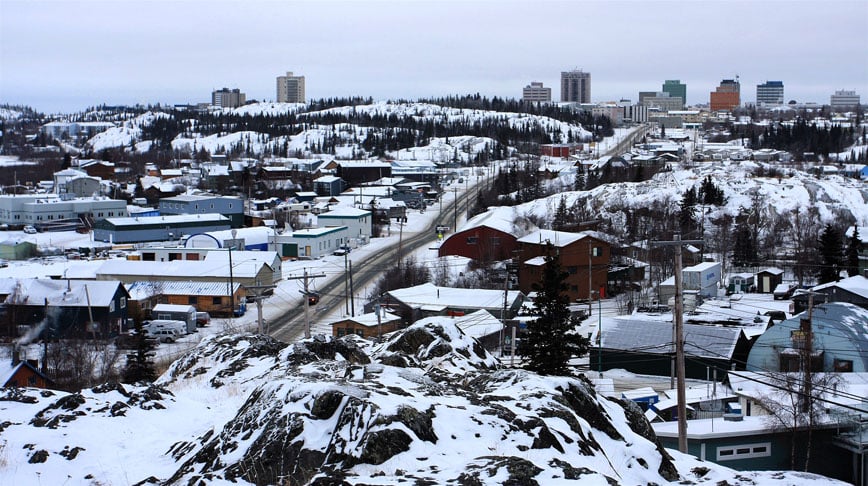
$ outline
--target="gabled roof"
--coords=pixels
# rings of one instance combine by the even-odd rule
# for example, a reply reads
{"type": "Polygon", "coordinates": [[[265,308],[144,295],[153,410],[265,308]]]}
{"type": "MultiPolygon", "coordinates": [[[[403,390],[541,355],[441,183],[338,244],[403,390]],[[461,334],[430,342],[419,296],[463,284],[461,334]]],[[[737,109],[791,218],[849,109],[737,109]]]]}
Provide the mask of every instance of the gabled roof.
{"type": "Polygon", "coordinates": [[[45,305],[47,300],[49,306],[64,307],[87,307],[89,303],[96,307],[108,307],[119,288],[123,289],[123,285],[119,281],[103,280],[59,280],[26,278],[22,279],[9,278],[0,280],[3,293],[9,293],[7,300],[16,299],[16,303],[26,305],[45,305]]]}
{"type": "MultiPolygon", "coordinates": [[[[504,292],[500,290],[455,288],[447,287],[438,287],[431,283],[427,283],[418,286],[394,290],[388,292],[392,297],[413,308],[420,308],[424,306],[487,309],[502,309],[504,300],[504,292]]],[[[509,291],[507,297],[508,306],[520,299],[522,295],[520,291],[509,291]]]]}
{"type": "Polygon", "coordinates": [[[377,325],[393,323],[393,322],[402,320],[399,316],[388,312],[381,312],[378,321],[377,313],[373,312],[353,317],[345,317],[330,323],[333,325],[339,322],[351,321],[360,325],[368,327],[376,327],[377,325]]]}
{"type": "MultiPolygon", "coordinates": [[[[229,282],[223,282],[170,281],[162,281],[158,282],[150,281],[138,281],[127,284],[127,288],[130,294],[130,298],[137,301],[160,295],[190,295],[214,297],[215,296],[225,296],[229,294],[229,282]]],[[[233,290],[232,294],[235,294],[242,285],[238,282],[233,282],[233,290]]]]}
{"type": "Polygon", "coordinates": [[[563,248],[588,237],[597,239],[608,243],[609,238],[607,235],[594,231],[583,231],[577,233],[540,229],[517,240],[521,243],[538,244],[544,244],[549,241],[555,247],[563,248]]]}
{"type": "Polygon", "coordinates": [[[475,216],[465,222],[458,231],[461,232],[478,227],[485,226],[505,233],[514,234],[515,207],[492,207],[486,211],[475,216]]]}
{"type": "MultiPolygon", "coordinates": [[[[673,323],[649,320],[627,319],[611,319],[602,323],[602,347],[607,349],[656,354],[666,354],[674,352],[672,340],[673,323]]],[[[732,357],[742,330],[738,328],[684,324],[685,353],[689,356],[696,356],[711,359],[728,359],[732,357]]]]}
{"type": "Polygon", "coordinates": [[[860,275],[856,275],[836,282],[830,282],[816,286],[811,289],[813,291],[818,291],[834,287],[839,288],[868,299],[868,279],[860,275]]]}

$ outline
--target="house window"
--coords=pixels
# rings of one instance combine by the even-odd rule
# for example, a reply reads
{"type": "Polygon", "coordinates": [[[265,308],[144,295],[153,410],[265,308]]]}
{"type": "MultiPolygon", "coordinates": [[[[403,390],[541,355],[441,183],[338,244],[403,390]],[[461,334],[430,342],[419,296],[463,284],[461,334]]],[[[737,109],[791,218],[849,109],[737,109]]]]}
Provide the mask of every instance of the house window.
{"type": "Polygon", "coordinates": [[[491,237],[490,240],[490,245],[493,246],[499,246],[501,243],[501,238],[499,237],[491,237]]]}
{"type": "Polygon", "coordinates": [[[222,301],[222,297],[213,297],[212,300],[212,304],[215,305],[221,305],[222,301]]]}
{"type": "Polygon", "coordinates": [[[771,442],[759,443],[720,447],[717,450],[717,461],[724,461],[766,457],[770,457],[771,442]]]}
{"type": "Polygon", "coordinates": [[[115,302],[113,299],[110,303],[109,308],[109,312],[114,312],[115,310],[115,302]]]}
{"type": "Polygon", "coordinates": [[[121,297],[120,300],[120,308],[122,309],[126,308],[127,303],[127,299],[125,297],[121,297]]]}
{"type": "Polygon", "coordinates": [[[591,253],[592,257],[599,257],[603,255],[603,248],[601,247],[593,247],[591,253]]]}
{"type": "Polygon", "coordinates": [[[853,372],[853,362],[854,361],[850,360],[834,359],[834,372],[853,372]]]}
{"type": "Polygon", "coordinates": [[[478,241],[478,238],[474,236],[475,237],[467,237],[466,240],[466,244],[471,245],[476,245],[478,241]]]}
{"type": "Polygon", "coordinates": [[[197,296],[193,295],[194,296],[188,296],[188,304],[191,305],[196,305],[197,303],[197,296]]]}

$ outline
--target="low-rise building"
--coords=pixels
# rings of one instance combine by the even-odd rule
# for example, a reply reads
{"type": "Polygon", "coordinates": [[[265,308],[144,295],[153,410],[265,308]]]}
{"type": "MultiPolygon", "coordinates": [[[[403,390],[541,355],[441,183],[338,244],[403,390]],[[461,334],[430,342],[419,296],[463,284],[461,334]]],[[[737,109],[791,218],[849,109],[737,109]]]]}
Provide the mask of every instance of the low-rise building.
{"type": "Polygon", "coordinates": [[[166,215],[215,214],[225,215],[229,220],[232,228],[240,228],[244,222],[244,207],[243,200],[237,197],[225,196],[181,195],[173,197],[160,199],[158,208],[161,214],[166,215]]]}
{"type": "Polygon", "coordinates": [[[298,230],[291,233],[274,235],[269,238],[268,251],[276,251],[282,258],[298,259],[296,258],[316,259],[332,253],[340,248],[349,244],[350,237],[346,226],[338,227],[314,228],[298,230]]]}
{"type": "Polygon", "coordinates": [[[375,338],[387,333],[400,329],[402,326],[402,322],[399,316],[386,312],[374,312],[352,317],[345,317],[331,323],[332,331],[332,336],[338,337],[353,334],[366,338],[375,338]]]}
{"type": "Polygon", "coordinates": [[[567,294],[571,301],[579,299],[597,299],[605,296],[611,251],[611,246],[605,235],[592,231],[587,231],[576,233],[548,230],[538,230],[517,240],[518,246],[519,274],[519,289],[526,293],[533,291],[533,285],[540,282],[549,245],[557,252],[562,270],[567,272],[567,294]]]}
{"type": "Polygon", "coordinates": [[[0,195],[0,223],[12,225],[32,225],[38,228],[59,221],[67,220],[96,221],[114,217],[127,217],[126,201],[110,199],[105,197],[76,197],[69,195],[48,194],[34,195],[27,195],[0,195]]]}
{"type": "Polygon", "coordinates": [[[93,236],[95,241],[118,243],[130,243],[179,240],[182,236],[212,231],[228,230],[230,226],[230,219],[220,214],[211,213],[205,214],[147,217],[133,217],[107,218],[94,223],[93,236]]]}

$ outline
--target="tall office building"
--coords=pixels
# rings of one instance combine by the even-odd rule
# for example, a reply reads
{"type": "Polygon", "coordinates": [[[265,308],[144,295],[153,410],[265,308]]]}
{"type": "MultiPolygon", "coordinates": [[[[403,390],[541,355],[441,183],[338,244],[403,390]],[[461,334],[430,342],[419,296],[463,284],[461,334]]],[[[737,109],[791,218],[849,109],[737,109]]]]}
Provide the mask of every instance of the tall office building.
{"type": "Polygon", "coordinates": [[[853,108],[860,103],[860,96],[855,91],[837,90],[830,98],[830,104],[832,109],[844,109],[853,108]]]}
{"type": "Polygon", "coordinates": [[[740,106],[740,84],[738,79],[723,79],[715,91],[710,93],[710,111],[729,111],[740,106]]]}
{"type": "Polygon", "coordinates": [[[561,72],[561,102],[591,103],[591,74],[580,70],[561,72]]]}
{"type": "Polygon", "coordinates": [[[551,102],[551,88],[547,87],[544,87],[542,82],[531,82],[529,85],[523,88],[522,102],[551,102]]]}
{"type": "Polygon", "coordinates": [[[776,106],[784,104],[784,85],[782,81],[766,81],[765,83],[757,85],[756,98],[757,106],[776,106]]]}
{"type": "Polygon", "coordinates": [[[662,86],[662,92],[668,93],[670,98],[680,98],[682,101],[682,105],[679,109],[683,109],[683,108],[687,101],[686,94],[686,84],[681,83],[680,80],[666,80],[662,86]]]}
{"type": "Polygon", "coordinates": [[[683,98],[674,96],[667,92],[639,92],[639,104],[640,104],[649,108],[667,112],[670,111],[682,110],[684,106],[683,98]]]}
{"type": "Polygon", "coordinates": [[[220,90],[216,90],[212,92],[212,105],[224,108],[235,108],[244,105],[246,101],[246,95],[238,89],[229,89],[224,87],[220,90]]]}
{"type": "Polygon", "coordinates": [[[287,72],[285,76],[277,76],[277,102],[296,103],[305,103],[305,80],[304,76],[294,76],[292,72],[287,72]]]}

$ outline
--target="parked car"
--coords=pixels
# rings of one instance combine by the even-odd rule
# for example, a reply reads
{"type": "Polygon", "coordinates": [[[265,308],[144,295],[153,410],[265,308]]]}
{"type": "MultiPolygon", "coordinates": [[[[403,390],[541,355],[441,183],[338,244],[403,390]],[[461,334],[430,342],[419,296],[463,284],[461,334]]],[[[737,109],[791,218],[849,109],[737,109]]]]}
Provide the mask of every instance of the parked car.
{"type": "Polygon", "coordinates": [[[37,232],[36,228],[34,226],[30,225],[27,225],[23,227],[23,229],[24,233],[29,234],[36,234],[37,232]]]}
{"type": "Polygon", "coordinates": [[[210,322],[210,314],[207,312],[196,312],[196,321],[198,327],[202,327],[207,326],[210,322]]]}
{"type": "Polygon", "coordinates": [[[350,252],[349,251],[342,248],[339,248],[333,252],[333,255],[338,256],[343,256],[348,254],[350,252]]]}
{"type": "Polygon", "coordinates": [[[148,330],[145,331],[148,335],[154,337],[159,341],[163,343],[172,343],[177,339],[178,335],[175,331],[171,329],[164,329],[148,330]]]}

